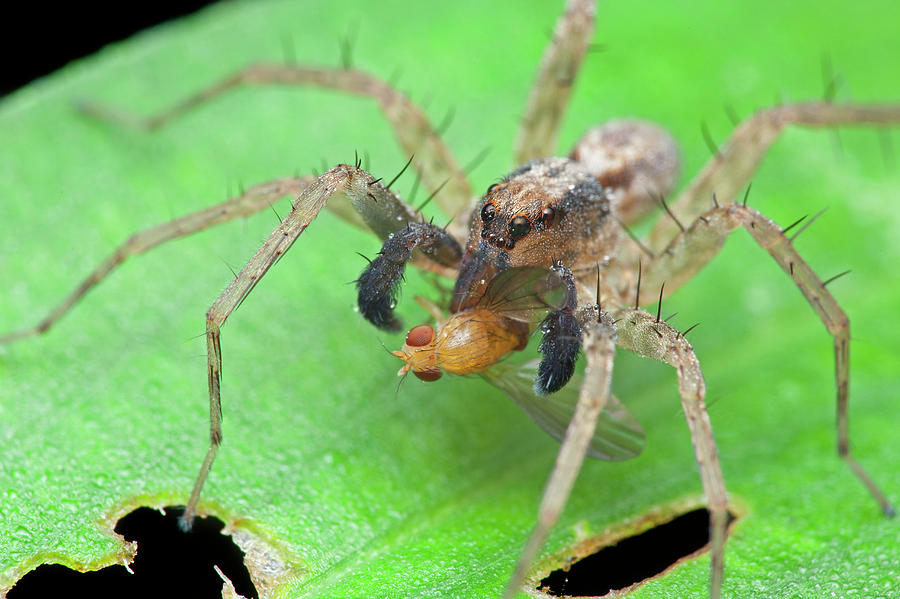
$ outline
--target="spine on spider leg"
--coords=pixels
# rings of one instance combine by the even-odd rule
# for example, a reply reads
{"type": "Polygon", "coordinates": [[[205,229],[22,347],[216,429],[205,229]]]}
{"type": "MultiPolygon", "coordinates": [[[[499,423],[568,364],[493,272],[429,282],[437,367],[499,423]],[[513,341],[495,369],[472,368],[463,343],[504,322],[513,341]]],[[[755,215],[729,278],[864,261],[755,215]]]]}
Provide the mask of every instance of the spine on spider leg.
{"type": "Polygon", "coordinates": [[[573,276],[570,270],[561,266],[556,266],[552,269],[557,271],[566,284],[567,293],[564,305],[560,310],[550,313],[542,322],[540,326],[543,336],[538,350],[542,355],[533,389],[537,395],[542,396],[558,391],[567,383],[574,373],[575,363],[581,348],[581,330],[574,313],[577,303],[577,295],[573,276]]]}
{"type": "Polygon", "coordinates": [[[372,260],[356,281],[358,292],[358,305],[363,316],[374,325],[382,330],[395,331],[401,329],[401,323],[393,314],[406,263],[410,260],[413,250],[418,247],[427,255],[436,255],[449,246],[455,249],[455,255],[461,255],[461,250],[456,241],[442,229],[429,223],[409,223],[407,227],[390,235],[383,245],[378,257],[372,260]]]}

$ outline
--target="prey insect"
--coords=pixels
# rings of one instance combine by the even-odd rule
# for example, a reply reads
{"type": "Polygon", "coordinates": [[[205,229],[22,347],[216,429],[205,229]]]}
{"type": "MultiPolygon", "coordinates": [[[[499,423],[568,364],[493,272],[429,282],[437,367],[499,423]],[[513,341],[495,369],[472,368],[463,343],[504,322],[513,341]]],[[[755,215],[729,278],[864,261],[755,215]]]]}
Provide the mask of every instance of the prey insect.
{"type": "MultiPolygon", "coordinates": [[[[478,374],[504,392],[550,435],[562,441],[577,403],[581,378],[574,374],[574,358],[571,352],[561,352],[555,347],[542,346],[542,350],[550,355],[543,360],[519,361],[502,361],[510,352],[524,350],[531,334],[530,325],[549,319],[546,314],[574,308],[574,295],[565,281],[572,274],[563,267],[555,266],[548,271],[537,267],[517,267],[504,270],[493,278],[473,307],[452,313],[444,320],[437,305],[427,306],[438,321],[438,332],[428,324],[417,325],[408,332],[402,350],[391,352],[406,363],[397,374],[406,377],[410,372],[423,381],[432,382],[439,379],[444,371],[457,375],[478,374]]],[[[624,460],[638,456],[644,445],[644,434],[638,422],[618,400],[610,396],[596,424],[586,455],[605,460],[624,460]]],[[[570,343],[577,348],[579,339],[577,332],[551,342],[570,343]]],[[[601,313],[597,310],[587,310],[581,317],[592,318],[601,313]]],[[[554,329],[542,325],[541,330],[545,336],[553,334],[554,329]]]]}
{"type": "MultiPolygon", "coordinates": [[[[400,355],[411,371],[428,380],[442,371],[479,373],[521,403],[542,426],[564,442],[543,498],[537,525],[511,578],[508,594],[515,593],[564,505],[585,453],[619,460],[641,451],[639,430],[609,391],[613,351],[616,346],[671,365],[677,370],[682,404],[690,430],[711,515],[711,597],[721,594],[727,497],[705,404],[705,383],[694,350],[679,331],[639,307],[653,303],[665,282],[665,295],[672,294],[713,258],[732,230],[743,227],[788,273],[834,337],[839,419],[839,452],[887,513],[891,505],[850,454],[847,427],[849,326],[846,316],[779,227],[752,208],[734,200],[744,188],[770,145],[787,125],[833,126],[858,124],[881,125],[900,122],[900,107],[813,103],[784,105],[762,111],[745,121],[687,188],[669,205],[642,246],[630,241],[626,227],[650,213],[675,186],[679,164],[673,140],[656,126],[629,120],[611,122],[590,130],[565,158],[551,158],[573,79],[593,34],[594,3],[572,0],[561,17],[540,66],[514,155],[519,167],[474,202],[467,178],[420,109],[385,82],[363,71],[280,65],[254,65],[140,125],[155,127],[239,84],[275,83],[319,86],[371,97],[380,104],[425,186],[438,193],[434,198],[454,220],[445,230],[427,223],[385,183],[354,164],[340,164],[317,177],[287,178],[255,185],[236,199],[133,236],[38,326],[0,338],[9,341],[48,330],[79,298],[125,259],[170,239],[260,210],[287,194],[295,199],[290,213],[206,313],[211,443],[187,506],[184,523],[189,524],[222,439],[220,406],[221,326],[270,268],[280,259],[325,205],[352,224],[365,226],[385,242],[380,255],[359,279],[360,310],[378,328],[397,329],[400,324],[393,311],[404,267],[409,263],[456,279],[446,321],[436,331],[415,327],[400,355]],[[546,276],[556,273],[544,296],[537,281],[527,284],[528,296],[542,297],[541,308],[510,310],[506,287],[515,277],[546,276]],[[540,322],[541,363],[515,372],[502,358],[528,342],[530,328],[540,322]],[[458,321],[487,330],[447,351],[445,344],[458,339],[458,321]],[[583,380],[573,379],[574,363],[580,353],[588,364],[583,380]],[[618,450],[598,447],[613,438],[614,425],[624,434],[618,450]],[[459,357],[465,364],[453,366],[447,356],[459,357]]],[[[95,107],[96,115],[109,119],[112,113],[95,107]]]]}

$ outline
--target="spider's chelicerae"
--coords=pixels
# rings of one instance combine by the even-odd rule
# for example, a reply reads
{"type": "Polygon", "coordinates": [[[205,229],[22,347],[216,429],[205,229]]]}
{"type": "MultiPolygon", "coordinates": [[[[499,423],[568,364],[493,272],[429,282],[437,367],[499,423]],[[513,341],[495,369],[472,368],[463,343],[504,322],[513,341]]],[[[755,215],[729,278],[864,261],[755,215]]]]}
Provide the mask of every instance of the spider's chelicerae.
{"type": "MultiPolygon", "coordinates": [[[[185,523],[190,524],[221,439],[220,388],[221,361],[220,326],[325,206],[352,225],[372,230],[385,244],[357,281],[360,313],[377,327],[394,330],[400,327],[393,310],[407,263],[457,280],[448,305],[431,308],[440,322],[436,330],[421,325],[411,330],[404,349],[395,353],[406,362],[402,370],[433,381],[444,371],[458,374],[479,373],[512,396],[546,429],[563,441],[541,505],[537,523],[508,586],[508,596],[518,589],[565,504],[585,454],[621,460],[641,452],[640,429],[609,391],[615,346],[673,365],[711,516],[711,597],[720,596],[728,501],[705,404],[705,385],[697,357],[684,335],[656,313],[643,310],[677,290],[713,259],[733,229],[745,228],[793,280],[834,338],[838,411],[838,452],[887,514],[893,512],[889,501],[850,454],[847,426],[849,324],[845,313],[790,242],[803,225],[779,226],[744,201],[744,193],[765,153],[786,127],[881,126],[900,122],[900,106],[817,102],[786,104],[759,111],[743,121],[681,193],[675,193],[680,161],[674,141],[662,128],[640,120],[618,119],[591,128],[564,157],[555,157],[559,130],[575,77],[593,38],[595,4],[586,0],[570,0],[539,65],[515,147],[515,168],[479,196],[421,108],[380,78],[358,69],[261,64],[246,69],[139,125],[154,128],[236,86],[269,83],[315,85],[373,98],[381,106],[422,185],[452,220],[448,226],[434,225],[393,191],[391,177],[379,178],[362,169],[360,162],[336,165],[319,176],[289,177],[254,185],[232,200],[134,235],[38,326],[0,337],[2,343],[44,332],[124,259],[171,239],[267,208],[286,194],[294,198],[291,211],[215,302],[206,316],[212,442],[186,508],[185,523]],[[526,370],[514,370],[501,360],[526,345],[533,330],[539,329],[541,359],[528,386],[510,382],[526,370]],[[577,398],[570,426],[542,406],[566,403],[564,398],[577,398]],[[644,239],[638,239],[629,228],[656,213],[656,222],[644,239]],[[580,354],[588,365],[579,387],[570,379],[580,354]]],[[[87,106],[96,116],[115,120],[116,115],[103,107],[87,106]]]]}

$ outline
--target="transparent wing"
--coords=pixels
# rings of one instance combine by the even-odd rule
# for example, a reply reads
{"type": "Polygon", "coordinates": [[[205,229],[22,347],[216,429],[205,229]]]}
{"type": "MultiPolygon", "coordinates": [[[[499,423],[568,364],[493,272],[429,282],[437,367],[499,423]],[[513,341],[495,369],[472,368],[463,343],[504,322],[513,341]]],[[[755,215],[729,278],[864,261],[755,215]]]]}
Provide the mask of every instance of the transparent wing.
{"type": "MultiPolygon", "coordinates": [[[[575,409],[582,380],[581,373],[576,373],[565,387],[553,394],[539,398],[532,389],[539,361],[533,360],[521,363],[501,362],[480,375],[503,391],[517,404],[545,431],[557,440],[562,440],[575,409]]],[[[599,417],[595,432],[588,449],[588,455],[594,458],[610,461],[622,461],[636,457],[642,452],[645,442],[644,432],[635,417],[611,394],[599,417]]]]}
{"type": "Polygon", "coordinates": [[[484,308],[494,313],[514,320],[532,323],[540,322],[548,312],[560,309],[563,305],[566,295],[566,285],[560,276],[554,271],[536,267],[517,267],[502,271],[491,280],[476,307],[484,308]]]}

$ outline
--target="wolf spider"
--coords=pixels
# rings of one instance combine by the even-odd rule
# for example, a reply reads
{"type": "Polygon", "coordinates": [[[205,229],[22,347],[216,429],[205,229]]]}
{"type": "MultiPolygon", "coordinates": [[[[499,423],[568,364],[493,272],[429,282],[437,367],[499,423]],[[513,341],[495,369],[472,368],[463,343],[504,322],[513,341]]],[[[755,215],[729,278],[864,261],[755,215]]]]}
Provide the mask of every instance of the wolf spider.
{"type": "MultiPolygon", "coordinates": [[[[900,105],[842,105],[826,102],[788,104],[762,110],[745,120],[684,190],[668,204],[663,199],[674,188],[679,162],[674,142],[655,125],[622,119],[589,130],[565,159],[551,159],[574,78],[592,38],[595,8],[591,0],[569,0],[541,61],[515,149],[515,162],[522,166],[472,204],[473,193],[466,176],[421,109],[386,82],[353,68],[321,68],[272,64],[252,65],[148,119],[135,120],[93,104],[84,110],[100,118],[153,129],[238,86],[262,84],[313,85],[371,98],[378,103],[424,186],[435,192],[434,200],[454,220],[445,230],[423,222],[420,212],[399,198],[387,183],[363,170],[360,163],[338,165],[319,176],[288,177],[255,185],[233,199],[136,234],[120,247],[37,326],[0,336],[0,344],[43,333],[124,260],[167,241],[263,210],[285,195],[295,198],[291,211],[208,310],[206,321],[210,406],[210,444],[186,508],[184,523],[189,526],[222,437],[220,395],[220,327],[325,206],[352,225],[373,231],[386,245],[381,255],[398,266],[383,287],[393,290],[407,261],[422,269],[457,279],[460,262],[477,255],[482,262],[463,292],[476,300],[492,277],[513,266],[563,267],[576,304],[547,311],[566,311],[580,339],[566,348],[570,361],[582,350],[588,365],[577,403],[539,509],[538,522],[521,555],[506,592],[514,595],[564,506],[590,444],[598,418],[613,400],[609,387],[615,346],[674,366],[710,513],[711,563],[710,597],[720,596],[728,501],[705,403],[705,384],[696,354],[681,332],[642,308],[675,292],[713,258],[732,231],[743,226],[789,275],[834,338],[838,418],[838,453],[887,514],[894,514],[890,502],[851,455],[847,428],[849,321],[823,283],[794,249],[787,231],[738,199],[772,143],[788,125],[823,127],[900,123],[900,105]],[[627,228],[661,206],[664,211],[645,240],[637,240],[627,228]],[[587,176],[595,183],[575,199],[600,213],[565,204],[571,181],[584,181],[587,176]],[[488,225],[501,220],[507,235],[485,232],[488,225]],[[408,241],[405,254],[388,245],[399,237],[408,241]],[[510,185],[518,190],[513,201],[499,194],[510,185]],[[547,234],[565,230],[565,235],[546,242],[547,234]],[[403,230],[418,232],[403,238],[403,230]]],[[[393,294],[381,290],[375,311],[361,299],[362,312],[377,326],[396,329],[393,294]]],[[[552,358],[572,335],[551,333],[544,359],[552,358]]],[[[538,377],[537,394],[556,392],[563,384],[538,377]]],[[[467,307],[457,296],[452,312],[467,307]]]]}

